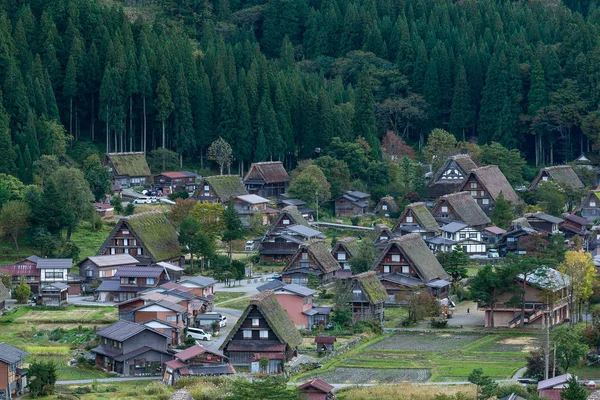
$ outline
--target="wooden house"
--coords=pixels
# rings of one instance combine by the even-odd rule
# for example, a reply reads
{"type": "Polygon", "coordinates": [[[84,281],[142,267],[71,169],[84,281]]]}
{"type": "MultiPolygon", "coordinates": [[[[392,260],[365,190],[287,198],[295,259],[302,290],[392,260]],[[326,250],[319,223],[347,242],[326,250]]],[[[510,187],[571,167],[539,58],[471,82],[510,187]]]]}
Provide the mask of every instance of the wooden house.
{"type": "Polygon", "coordinates": [[[91,350],[96,356],[96,366],[104,371],[117,373],[124,376],[136,376],[161,375],[163,364],[174,357],[167,351],[168,337],[144,325],[126,321],[119,321],[113,324],[98,330],[99,345],[91,350]]]}
{"type": "Polygon", "coordinates": [[[384,248],[388,242],[390,240],[401,235],[394,232],[389,228],[387,224],[376,224],[374,230],[369,234],[373,241],[373,246],[380,250],[384,248]]]}
{"type": "Polygon", "coordinates": [[[568,381],[573,378],[571,374],[564,374],[538,382],[537,388],[540,398],[552,400],[560,400],[564,397],[561,396],[562,391],[568,386],[568,381]]]}
{"type": "Polygon", "coordinates": [[[68,285],[68,294],[73,295],[77,295],[81,294],[81,277],[70,273],[72,263],[72,259],[46,259],[35,256],[31,256],[14,264],[0,266],[0,273],[11,276],[13,284],[17,285],[20,281],[21,277],[24,277],[26,283],[30,286],[32,294],[41,294],[43,286],[59,282],[68,285]]]}
{"type": "Polygon", "coordinates": [[[177,172],[163,172],[154,176],[153,180],[154,188],[166,195],[178,192],[194,193],[197,188],[200,179],[200,175],[187,171],[181,171],[177,172]]]}
{"type": "Polygon", "coordinates": [[[300,214],[308,221],[313,221],[314,215],[314,210],[307,207],[307,203],[305,201],[298,199],[291,199],[282,197],[278,200],[277,207],[281,211],[284,207],[292,206],[296,207],[300,214]]]}
{"type": "Polygon", "coordinates": [[[325,239],[325,236],[320,232],[312,228],[295,206],[288,206],[282,209],[261,241],[259,252],[261,262],[283,262],[288,260],[294,255],[301,244],[311,239],[325,239]]]}
{"type": "Polygon", "coordinates": [[[528,190],[535,190],[538,186],[541,183],[550,181],[570,189],[580,189],[584,188],[584,185],[570,165],[561,165],[542,168],[538,174],[531,183],[528,190]]]}
{"type": "Polygon", "coordinates": [[[380,217],[391,218],[395,218],[400,211],[400,210],[396,202],[392,196],[386,196],[381,198],[375,208],[375,214],[380,217]]]}
{"type": "Polygon", "coordinates": [[[46,306],[57,307],[67,304],[68,300],[68,295],[69,285],[61,282],[54,282],[50,283],[42,284],[40,292],[41,299],[42,303],[46,306]]]}
{"type": "Polygon", "coordinates": [[[274,215],[278,214],[277,210],[268,207],[270,201],[267,199],[257,195],[250,194],[248,195],[244,195],[236,196],[233,201],[234,207],[239,215],[243,225],[246,227],[250,226],[251,217],[258,215],[260,218],[262,226],[268,225],[274,215]]]}
{"type": "Polygon", "coordinates": [[[441,227],[443,239],[444,238],[454,243],[444,248],[434,248],[433,251],[451,252],[456,246],[460,246],[467,255],[485,255],[488,247],[482,242],[481,231],[475,229],[461,222],[452,222],[441,227]]]}
{"type": "Polygon", "coordinates": [[[428,198],[431,200],[435,200],[442,196],[453,193],[458,192],[463,185],[469,173],[477,167],[469,155],[463,154],[451,156],[435,174],[428,185],[428,198]]]}
{"type": "Polygon", "coordinates": [[[563,222],[559,223],[559,229],[565,236],[565,238],[570,239],[576,236],[580,236],[582,240],[586,240],[589,232],[587,227],[592,225],[588,220],[579,216],[572,214],[564,214],[563,217],[563,222]]]}
{"type": "Polygon", "coordinates": [[[220,175],[216,176],[204,177],[200,182],[199,186],[193,197],[199,201],[204,201],[212,203],[219,203],[226,204],[237,196],[244,195],[249,195],[243,184],[240,177],[236,175],[220,175]]]}
{"type": "Polygon", "coordinates": [[[114,217],[114,206],[108,203],[94,202],[96,203],[93,203],[95,210],[99,217],[103,219],[109,219],[113,217],[114,217]]]}
{"type": "Polygon", "coordinates": [[[460,192],[447,195],[441,197],[439,201],[432,210],[432,214],[437,221],[446,224],[452,222],[462,222],[476,229],[482,230],[491,222],[489,218],[483,211],[469,192],[460,192]]]}
{"type": "Polygon", "coordinates": [[[351,270],[350,262],[351,258],[357,254],[359,250],[359,245],[357,239],[354,237],[345,237],[340,239],[339,239],[333,247],[331,253],[338,263],[343,270],[351,270]]]}
{"type": "Polygon", "coordinates": [[[153,319],[141,322],[141,324],[158,332],[164,335],[168,338],[167,342],[169,346],[179,346],[184,344],[183,336],[184,330],[182,327],[163,320],[153,319]]]}
{"type": "Polygon", "coordinates": [[[317,336],[315,338],[316,350],[320,352],[333,352],[336,341],[336,337],[332,336],[317,336]]]}
{"type": "Polygon", "coordinates": [[[29,355],[29,354],[20,349],[5,343],[0,343],[0,399],[5,399],[9,400],[15,398],[19,398],[24,392],[27,386],[27,377],[26,379],[27,370],[23,368],[23,359],[29,355]]]}
{"type": "Polygon", "coordinates": [[[334,387],[331,385],[319,379],[313,379],[298,386],[297,390],[299,394],[299,398],[303,400],[332,400],[336,398],[333,392],[334,387]]]}
{"type": "Polygon", "coordinates": [[[293,283],[306,286],[310,275],[316,276],[322,284],[330,282],[333,278],[335,272],[341,268],[337,261],[332,255],[325,242],[321,240],[312,240],[299,246],[299,248],[281,273],[283,282],[288,283],[293,283]]]}
{"type": "Polygon", "coordinates": [[[208,349],[201,345],[195,345],[172,355],[174,359],[165,363],[163,378],[163,383],[170,385],[174,385],[181,377],[209,376],[226,375],[235,374],[235,370],[225,355],[220,352],[208,349]]]}
{"type": "Polygon", "coordinates": [[[11,277],[13,285],[18,285],[22,276],[25,280],[25,281],[30,287],[32,294],[38,294],[40,289],[40,279],[41,273],[37,266],[37,261],[40,258],[36,256],[31,256],[14,264],[9,264],[0,266],[0,273],[11,277]]]}
{"type": "Polygon", "coordinates": [[[507,231],[503,229],[496,226],[492,226],[490,227],[486,227],[481,233],[481,240],[488,246],[495,245],[507,231]]]}
{"type": "Polygon", "coordinates": [[[461,188],[460,191],[468,191],[485,213],[490,217],[495,207],[495,203],[501,193],[504,199],[516,205],[519,200],[518,196],[504,175],[497,166],[493,165],[477,168],[471,171],[461,188]]]}
{"type": "Polygon", "coordinates": [[[117,185],[121,188],[137,187],[142,186],[146,186],[150,184],[152,179],[152,175],[143,152],[132,152],[130,153],[106,153],[104,160],[104,164],[108,167],[113,184],[117,185]]]}
{"type": "Polygon", "coordinates": [[[298,330],[276,298],[272,291],[266,291],[254,296],[220,347],[234,366],[246,368],[252,373],[278,373],[282,372],[284,364],[297,355],[297,348],[302,342],[302,338],[298,330]],[[261,371],[259,363],[261,359],[269,360],[268,366],[265,371],[261,371]]]}
{"type": "Polygon", "coordinates": [[[98,252],[97,256],[127,254],[134,257],[143,265],[165,261],[180,265],[184,263],[177,233],[163,212],[145,212],[120,219],[98,252]]]}
{"type": "Polygon", "coordinates": [[[424,202],[416,202],[407,205],[394,226],[392,231],[401,235],[415,232],[415,227],[420,228],[419,231],[423,231],[425,237],[430,237],[440,235],[440,230],[439,225],[424,202]]]}
{"type": "Polygon", "coordinates": [[[125,266],[134,266],[139,264],[138,260],[129,254],[117,254],[113,255],[90,256],[86,258],[78,263],[79,271],[84,280],[84,284],[86,291],[90,290],[92,285],[99,282],[104,279],[109,279],[115,274],[120,267],[125,266]]]}
{"type": "Polygon", "coordinates": [[[492,327],[492,315],[495,327],[504,327],[513,328],[519,326],[521,317],[521,304],[515,304],[512,300],[516,291],[525,286],[525,324],[532,326],[544,326],[548,323],[552,326],[562,323],[569,318],[569,293],[568,286],[569,278],[558,271],[547,267],[542,267],[525,276],[519,275],[511,284],[512,289],[508,289],[497,297],[497,302],[493,304],[480,303],[477,308],[485,312],[485,327],[492,327]]]}
{"type": "Polygon", "coordinates": [[[351,217],[363,215],[369,212],[370,194],[365,193],[358,191],[347,191],[346,193],[334,200],[335,216],[347,216],[351,217]]]}
{"type": "Polygon", "coordinates": [[[576,212],[580,213],[582,217],[586,219],[590,222],[594,222],[596,219],[600,218],[600,190],[596,189],[591,191],[583,198],[581,203],[577,209],[576,212]]]}
{"type": "Polygon", "coordinates": [[[165,280],[165,272],[163,268],[159,267],[148,267],[133,266],[129,267],[120,267],[112,278],[104,280],[95,291],[95,297],[97,301],[102,302],[110,301],[115,302],[121,302],[135,298],[141,292],[153,287],[156,287],[165,280]]]}
{"type": "Polygon", "coordinates": [[[352,276],[350,286],[352,296],[350,301],[352,318],[354,322],[366,320],[376,321],[383,324],[384,312],[384,304],[388,299],[388,295],[384,287],[378,278],[375,271],[368,271],[363,273],[352,276]]]}
{"type": "Polygon", "coordinates": [[[261,162],[252,164],[248,172],[244,178],[243,182],[248,193],[258,195],[264,197],[271,197],[280,196],[285,193],[290,182],[290,178],[281,161],[272,161],[270,162],[261,162]]]}
{"type": "Polygon", "coordinates": [[[391,303],[403,303],[406,295],[422,287],[426,287],[430,294],[441,299],[448,297],[449,283],[450,278],[425,242],[419,234],[410,234],[398,238],[392,239],[387,245],[373,265],[372,270],[376,271],[386,290],[391,303]]]}
{"type": "Polygon", "coordinates": [[[565,221],[561,218],[557,217],[541,212],[537,212],[532,214],[530,213],[524,215],[530,227],[536,230],[536,231],[546,233],[551,235],[554,234],[559,233],[559,225],[565,221]]]}
{"type": "Polygon", "coordinates": [[[536,234],[536,230],[533,229],[526,218],[522,217],[512,221],[510,229],[504,234],[500,238],[497,243],[499,253],[502,257],[509,253],[522,254],[527,254],[521,242],[522,239],[528,237],[529,235],[536,234]]]}

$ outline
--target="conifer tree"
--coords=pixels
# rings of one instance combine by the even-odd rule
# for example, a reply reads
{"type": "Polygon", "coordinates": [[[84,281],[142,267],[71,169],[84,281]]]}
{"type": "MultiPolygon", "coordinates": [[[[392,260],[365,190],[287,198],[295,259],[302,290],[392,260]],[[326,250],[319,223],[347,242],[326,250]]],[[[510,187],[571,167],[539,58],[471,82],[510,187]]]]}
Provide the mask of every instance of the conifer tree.
{"type": "Polygon", "coordinates": [[[508,229],[509,226],[512,220],[514,220],[515,216],[512,210],[512,206],[510,202],[505,199],[503,193],[500,193],[495,202],[493,211],[491,217],[492,222],[497,226],[503,229],[508,229]]]}
{"type": "Polygon", "coordinates": [[[16,155],[11,138],[10,131],[10,118],[2,104],[2,93],[0,90],[0,173],[9,174],[14,174],[16,171],[16,167],[15,163],[16,159],[16,155]]]}
{"type": "Polygon", "coordinates": [[[174,141],[175,147],[180,156],[180,168],[183,168],[183,152],[193,152],[196,146],[193,125],[193,118],[189,98],[189,94],[183,67],[180,66],[178,74],[175,95],[175,100],[177,103],[174,114],[175,119],[174,134],[175,132],[174,141]]]}
{"type": "Polygon", "coordinates": [[[357,93],[355,103],[355,109],[352,124],[355,137],[363,136],[371,147],[372,154],[376,159],[380,159],[381,154],[377,137],[376,124],[374,113],[375,103],[372,90],[371,79],[367,71],[363,70],[360,74],[357,89],[357,93]]]}
{"type": "Polygon", "coordinates": [[[464,66],[460,63],[457,73],[452,104],[450,120],[450,132],[454,134],[459,140],[466,141],[466,132],[472,124],[473,116],[471,104],[471,96],[467,82],[464,66]]]}
{"type": "Polygon", "coordinates": [[[65,73],[65,78],[63,84],[63,95],[68,99],[69,103],[69,134],[73,137],[73,100],[77,94],[76,67],[76,61],[74,55],[70,55],[65,73]]]}
{"type": "Polygon", "coordinates": [[[146,98],[152,96],[152,79],[147,59],[143,53],[140,59],[140,66],[138,75],[139,83],[139,91],[142,98],[142,106],[143,110],[142,121],[142,150],[145,154],[147,150],[147,119],[146,98]]]}
{"type": "Polygon", "coordinates": [[[161,122],[162,126],[162,148],[166,148],[166,122],[169,117],[174,109],[174,105],[172,101],[170,87],[168,82],[165,76],[162,76],[158,83],[156,91],[156,95],[155,104],[157,111],[157,120],[161,122]]]}

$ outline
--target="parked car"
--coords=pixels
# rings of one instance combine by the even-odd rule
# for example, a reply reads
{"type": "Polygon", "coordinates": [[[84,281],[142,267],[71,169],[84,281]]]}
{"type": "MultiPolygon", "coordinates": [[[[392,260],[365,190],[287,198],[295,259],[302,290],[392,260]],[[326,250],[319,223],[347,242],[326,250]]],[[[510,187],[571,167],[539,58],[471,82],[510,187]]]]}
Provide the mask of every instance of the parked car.
{"type": "Polygon", "coordinates": [[[146,197],[142,197],[135,199],[133,202],[133,204],[149,204],[152,202],[150,198],[146,197]]]}
{"type": "Polygon", "coordinates": [[[497,249],[489,249],[487,255],[488,258],[499,258],[499,254],[497,249]]]}
{"type": "Polygon", "coordinates": [[[212,339],[212,335],[199,328],[187,328],[187,337],[193,338],[198,340],[209,341],[212,339]]]}
{"type": "Polygon", "coordinates": [[[279,274],[275,274],[269,278],[270,281],[279,280],[281,281],[282,280],[282,276],[279,274]]]}
{"type": "Polygon", "coordinates": [[[216,314],[220,317],[217,320],[221,328],[227,326],[227,317],[215,312],[210,312],[205,314],[205,315],[214,314],[212,315],[216,314]]]}
{"type": "Polygon", "coordinates": [[[245,251],[250,251],[254,250],[255,246],[255,242],[253,241],[247,241],[245,247],[245,251]]]}

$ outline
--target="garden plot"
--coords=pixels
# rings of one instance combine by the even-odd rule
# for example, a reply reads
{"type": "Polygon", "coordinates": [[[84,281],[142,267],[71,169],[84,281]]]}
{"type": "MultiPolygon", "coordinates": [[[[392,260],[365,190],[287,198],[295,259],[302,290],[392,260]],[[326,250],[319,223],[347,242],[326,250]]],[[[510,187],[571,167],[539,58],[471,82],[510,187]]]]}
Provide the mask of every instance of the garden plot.
{"type": "Polygon", "coordinates": [[[51,323],[71,323],[75,324],[82,323],[90,323],[94,322],[101,323],[109,323],[118,321],[117,312],[115,308],[99,307],[92,307],[88,308],[78,307],[72,307],[62,310],[37,310],[33,309],[26,314],[18,318],[18,321],[22,323],[33,323],[38,324],[51,323]]]}
{"type": "Polygon", "coordinates": [[[406,381],[415,382],[426,382],[430,377],[430,373],[428,369],[387,369],[365,368],[347,368],[341,367],[319,375],[319,378],[329,383],[341,384],[348,383],[357,384],[380,383],[398,383],[406,381]]]}
{"type": "Polygon", "coordinates": [[[369,350],[396,350],[419,351],[429,351],[433,352],[446,351],[457,349],[476,340],[481,338],[481,336],[473,335],[465,335],[425,333],[412,333],[410,334],[394,334],[375,344],[366,348],[369,350]]]}

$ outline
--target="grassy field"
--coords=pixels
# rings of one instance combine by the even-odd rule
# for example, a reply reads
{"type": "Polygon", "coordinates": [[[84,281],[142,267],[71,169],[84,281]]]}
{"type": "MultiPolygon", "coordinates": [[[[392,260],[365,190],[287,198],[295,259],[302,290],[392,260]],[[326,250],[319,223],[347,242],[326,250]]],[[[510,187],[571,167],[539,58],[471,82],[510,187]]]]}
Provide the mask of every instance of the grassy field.
{"type": "Polygon", "coordinates": [[[223,304],[223,308],[224,307],[237,310],[245,310],[249,304],[250,302],[250,297],[248,297],[235,301],[228,302],[225,304],[223,304]]]}
{"type": "Polygon", "coordinates": [[[70,330],[80,328],[82,333],[89,332],[88,337],[93,335],[92,331],[99,327],[109,324],[118,320],[117,310],[113,308],[99,307],[79,307],[73,306],[66,309],[58,309],[54,310],[38,309],[34,307],[22,306],[0,318],[0,342],[5,342],[27,351],[31,355],[24,361],[27,363],[33,360],[52,360],[56,362],[59,380],[106,378],[107,374],[96,370],[80,369],[68,366],[67,363],[82,346],[73,342],[61,343],[62,339],[56,340],[49,340],[50,333],[59,328],[70,330]]]}
{"type": "Polygon", "coordinates": [[[525,358],[530,350],[538,345],[540,339],[537,335],[518,332],[510,332],[485,335],[471,332],[459,333],[426,333],[412,332],[386,335],[370,343],[361,345],[325,365],[319,372],[331,380],[330,383],[343,383],[355,381],[359,379],[361,383],[396,382],[400,380],[419,381],[466,381],[469,374],[475,367],[482,368],[484,373],[495,379],[507,379],[512,377],[517,370],[525,365],[525,358]]]}
{"type": "Polygon", "coordinates": [[[249,293],[239,292],[219,292],[215,293],[215,295],[216,299],[215,300],[215,305],[241,297],[245,296],[249,293]]]}
{"type": "Polygon", "coordinates": [[[404,308],[399,307],[397,308],[386,308],[384,316],[384,328],[394,328],[399,327],[402,320],[408,316],[408,311],[404,308]]]}
{"type": "Polygon", "coordinates": [[[369,400],[373,399],[382,400],[395,400],[401,398],[405,400],[429,400],[440,394],[451,396],[461,393],[467,396],[467,398],[474,398],[476,393],[474,385],[464,386],[430,386],[414,385],[407,383],[392,385],[379,385],[372,387],[356,387],[345,389],[337,393],[338,400],[369,400]]]}

